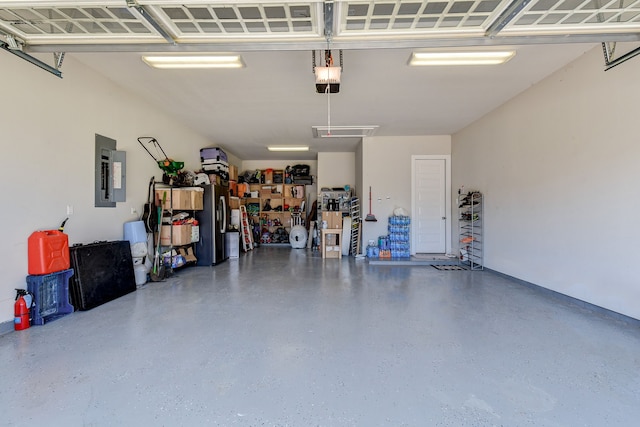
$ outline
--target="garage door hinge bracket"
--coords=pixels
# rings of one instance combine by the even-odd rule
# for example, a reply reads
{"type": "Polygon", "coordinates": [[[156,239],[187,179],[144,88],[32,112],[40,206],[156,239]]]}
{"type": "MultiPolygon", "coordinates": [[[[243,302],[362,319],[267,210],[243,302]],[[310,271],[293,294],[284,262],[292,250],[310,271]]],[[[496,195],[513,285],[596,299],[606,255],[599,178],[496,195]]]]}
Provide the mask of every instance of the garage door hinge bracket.
{"type": "Polygon", "coordinates": [[[54,59],[55,67],[58,71],[62,67],[63,59],[64,61],[65,52],[54,52],[54,59]]]}
{"type": "Polygon", "coordinates": [[[605,72],[612,68],[623,63],[632,58],[640,54],[640,47],[637,48],[615,59],[613,59],[615,53],[616,43],[614,42],[610,48],[604,41],[602,44],[603,53],[605,62],[605,72]]]}

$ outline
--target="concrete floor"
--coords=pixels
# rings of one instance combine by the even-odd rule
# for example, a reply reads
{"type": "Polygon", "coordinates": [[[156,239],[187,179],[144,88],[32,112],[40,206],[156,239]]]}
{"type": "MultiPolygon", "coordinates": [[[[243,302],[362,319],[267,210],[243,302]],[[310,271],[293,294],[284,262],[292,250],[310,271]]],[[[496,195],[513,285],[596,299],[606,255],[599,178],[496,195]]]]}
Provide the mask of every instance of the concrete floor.
{"type": "Polygon", "coordinates": [[[640,421],[640,329],[635,321],[624,321],[516,283],[489,271],[439,271],[431,267],[374,266],[349,258],[322,261],[317,253],[283,248],[263,248],[215,267],[189,267],[165,282],[147,284],[138,291],[86,312],[77,312],[50,323],[0,337],[0,425],[278,426],[632,426],[640,421]]]}

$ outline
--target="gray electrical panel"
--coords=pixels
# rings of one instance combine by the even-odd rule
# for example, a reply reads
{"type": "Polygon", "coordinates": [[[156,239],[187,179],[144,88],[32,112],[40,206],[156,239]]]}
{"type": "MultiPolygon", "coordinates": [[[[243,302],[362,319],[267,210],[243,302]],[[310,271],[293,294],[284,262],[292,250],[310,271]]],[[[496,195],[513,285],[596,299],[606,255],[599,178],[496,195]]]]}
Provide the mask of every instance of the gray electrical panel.
{"type": "Polygon", "coordinates": [[[115,207],[117,202],[125,201],[126,197],[126,152],[116,150],[116,141],[98,134],[95,134],[95,207],[115,207]]]}

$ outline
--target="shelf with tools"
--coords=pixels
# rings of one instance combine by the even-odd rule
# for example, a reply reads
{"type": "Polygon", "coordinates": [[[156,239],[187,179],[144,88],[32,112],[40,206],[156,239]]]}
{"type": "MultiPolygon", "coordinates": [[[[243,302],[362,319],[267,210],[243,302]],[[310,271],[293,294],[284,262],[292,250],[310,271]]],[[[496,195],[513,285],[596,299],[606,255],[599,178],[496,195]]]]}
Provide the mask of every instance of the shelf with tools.
{"type": "Polygon", "coordinates": [[[483,211],[484,199],[482,194],[478,191],[470,191],[466,194],[462,194],[459,190],[458,208],[459,216],[458,215],[459,233],[460,263],[466,265],[472,270],[483,270],[483,211]]]}
{"type": "Polygon", "coordinates": [[[250,197],[245,198],[247,213],[253,224],[260,224],[260,244],[289,243],[288,234],[292,226],[292,216],[305,217],[305,186],[300,184],[249,184],[250,197]]]}
{"type": "Polygon", "coordinates": [[[154,191],[157,205],[160,210],[161,227],[154,234],[154,243],[156,247],[156,255],[154,263],[161,262],[168,271],[193,264],[197,261],[194,248],[194,244],[199,241],[199,227],[194,213],[203,209],[203,187],[179,187],[164,185],[155,185],[154,191]]]}
{"type": "MultiPolygon", "coordinates": [[[[318,243],[323,253],[323,257],[330,258],[341,258],[342,254],[348,255],[352,245],[353,224],[351,216],[352,208],[356,208],[356,205],[352,206],[352,196],[350,188],[322,188],[318,194],[317,203],[318,208],[317,213],[318,226],[320,230],[334,230],[333,232],[321,231],[320,238],[318,243]],[[347,225],[342,221],[348,221],[347,225]],[[346,226],[346,230],[342,229],[346,226]]],[[[359,202],[356,209],[359,212],[359,202]]]]}

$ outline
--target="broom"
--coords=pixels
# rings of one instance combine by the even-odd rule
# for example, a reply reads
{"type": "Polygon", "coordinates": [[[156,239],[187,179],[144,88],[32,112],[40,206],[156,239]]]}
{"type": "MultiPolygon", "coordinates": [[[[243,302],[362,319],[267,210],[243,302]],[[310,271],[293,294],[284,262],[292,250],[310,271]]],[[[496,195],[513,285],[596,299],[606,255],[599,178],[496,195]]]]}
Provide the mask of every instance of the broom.
{"type": "MultiPolygon", "coordinates": [[[[165,205],[167,196],[166,191],[163,193],[162,204],[157,207],[158,225],[158,238],[155,255],[153,266],[152,270],[149,275],[153,282],[162,281],[165,275],[164,266],[160,259],[160,250],[162,219],[163,206],[165,205]]],[[[170,228],[172,225],[170,223],[170,228]]]]}
{"type": "Polygon", "coordinates": [[[370,185],[369,196],[369,212],[366,217],[365,220],[366,221],[373,222],[377,222],[377,221],[376,217],[372,214],[372,200],[371,187],[370,185]]]}

